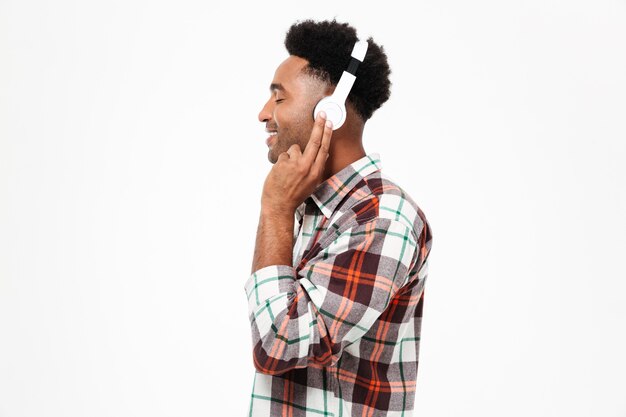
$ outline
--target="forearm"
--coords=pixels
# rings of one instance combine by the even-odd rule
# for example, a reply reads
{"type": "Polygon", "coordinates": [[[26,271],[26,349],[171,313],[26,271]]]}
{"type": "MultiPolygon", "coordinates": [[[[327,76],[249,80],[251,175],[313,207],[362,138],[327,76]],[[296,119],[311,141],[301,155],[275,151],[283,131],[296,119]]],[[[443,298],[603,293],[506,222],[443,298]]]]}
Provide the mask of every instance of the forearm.
{"type": "MultiPolygon", "coordinates": [[[[248,303],[248,313],[252,328],[254,362],[257,369],[263,373],[277,375],[292,369],[314,365],[329,366],[338,362],[345,346],[352,344],[369,331],[406,280],[419,255],[416,242],[409,227],[399,221],[381,218],[347,228],[324,250],[320,250],[300,268],[295,268],[283,260],[273,261],[277,265],[269,265],[254,271],[248,279],[245,286],[248,303]],[[345,291],[346,285],[351,285],[351,291],[345,291]]],[[[418,299],[400,299],[400,306],[418,299]]],[[[325,241],[324,236],[319,239],[325,241]]]]}
{"type": "Polygon", "coordinates": [[[270,265],[292,265],[294,217],[294,212],[290,210],[276,209],[262,206],[259,221],[251,273],[270,265]]]}

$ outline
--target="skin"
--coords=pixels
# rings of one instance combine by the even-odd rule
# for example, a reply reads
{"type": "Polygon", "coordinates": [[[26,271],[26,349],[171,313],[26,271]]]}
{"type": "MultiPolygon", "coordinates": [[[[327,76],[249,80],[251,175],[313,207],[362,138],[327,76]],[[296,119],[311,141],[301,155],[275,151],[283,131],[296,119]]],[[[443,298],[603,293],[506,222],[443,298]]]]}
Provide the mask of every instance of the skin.
{"type": "Polygon", "coordinates": [[[268,159],[273,165],[265,180],[261,201],[261,208],[251,273],[266,266],[275,265],[292,265],[293,235],[295,209],[323,182],[350,164],[366,155],[362,145],[363,122],[348,102],[346,122],[334,132],[326,125],[325,115],[320,114],[315,122],[312,116],[315,105],[321,98],[332,93],[334,87],[303,72],[309,61],[295,56],[290,56],[276,68],[270,89],[270,96],[257,117],[270,130],[279,132],[268,149],[268,159]]]}

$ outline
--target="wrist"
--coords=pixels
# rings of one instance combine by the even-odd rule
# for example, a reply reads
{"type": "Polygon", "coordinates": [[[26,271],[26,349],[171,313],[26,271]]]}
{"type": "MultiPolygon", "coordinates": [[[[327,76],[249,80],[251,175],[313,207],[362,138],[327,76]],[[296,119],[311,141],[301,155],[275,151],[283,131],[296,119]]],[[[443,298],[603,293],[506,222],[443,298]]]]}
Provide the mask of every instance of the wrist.
{"type": "Polygon", "coordinates": [[[295,208],[291,206],[282,204],[275,204],[265,203],[261,202],[261,214],[273,217],[288,217],[290,218],[294,216],[295,212],[295,208]]]}

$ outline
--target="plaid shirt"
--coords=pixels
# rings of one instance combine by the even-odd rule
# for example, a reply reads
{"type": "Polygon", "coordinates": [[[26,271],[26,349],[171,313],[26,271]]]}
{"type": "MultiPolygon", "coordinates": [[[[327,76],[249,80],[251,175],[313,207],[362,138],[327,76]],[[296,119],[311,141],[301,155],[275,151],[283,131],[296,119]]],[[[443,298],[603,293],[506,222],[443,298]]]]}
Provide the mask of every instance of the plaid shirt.
{"type": "Polygon", "coordinates": [[[430,226],[417,204],[397,185],[382,173],[379,154],[372,153],[351,164],[324,182],[295,211],[293,265],[270,265],[255,271],[245,283],[253,343],[253,361],[256,368],[248,416],[281,416],[298,417],[321,416],[409,416],[414,407],[424,289],[432,238],[430,226]]]}

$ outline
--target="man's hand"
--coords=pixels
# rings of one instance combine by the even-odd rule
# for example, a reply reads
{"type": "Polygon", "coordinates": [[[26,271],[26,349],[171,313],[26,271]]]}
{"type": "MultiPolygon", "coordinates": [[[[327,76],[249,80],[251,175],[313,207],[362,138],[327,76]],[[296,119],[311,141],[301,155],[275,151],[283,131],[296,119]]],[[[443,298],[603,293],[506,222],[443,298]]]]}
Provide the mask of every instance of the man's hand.
{"type": "Polygon", "coordinates": [[[311,135],[304,152],[301,152],[299,145],[294,144],[287,151],[280,154],[277,161],[272,168],[267,177],[264,184],[261,202],[262,207],[283,211],[288,211],[292,214],[299,205],[312,194],[322,181],[326,162],[329,155],[330,140],[332,133],[332,123],[326,120],[325,112],[320,112],[314,124],[311,135]]]}

